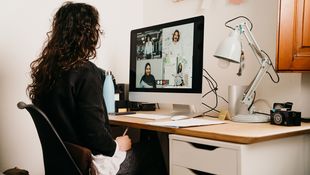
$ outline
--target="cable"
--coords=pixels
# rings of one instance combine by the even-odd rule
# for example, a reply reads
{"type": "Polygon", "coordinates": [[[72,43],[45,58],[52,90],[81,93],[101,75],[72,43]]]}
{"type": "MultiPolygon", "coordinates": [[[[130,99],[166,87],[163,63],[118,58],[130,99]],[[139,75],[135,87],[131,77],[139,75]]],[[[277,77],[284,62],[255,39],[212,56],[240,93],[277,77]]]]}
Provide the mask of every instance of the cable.
{"type": "MultiPolygon", "coordinates": [[[[212,92],[214,93],[215,97],[215,103],[214,107],[210,107],[210,106],[204,103],[203,104],[211,109],[207,112],[213,111],[220,112],[217,110],[216,109],[218,105],[218,99],[217,90],[218,90],[216,81],[214,81],[216,85],[216,88],[214,85],[208,78],[207,81],[209,85],[209,86],[211,89],[210,91],[205,94],[208,94],[212,92]]],[[[211,78],[213,79],[212,76],[211,78]]],[[[207,78],[206,76],[205,78],[207,78]]]]}
{"type": "MultiPolygon", "coordinates": [[[[227,103],[229,102],[223,97],[217,94],[218,87],[218,83],[216,81],[209,73],[206,69],[203,69],[203,71],[208,75],[203,75],[203,76],[206,80],[210,89],[210,90],[203,95],[202,98],[204,98],[210,94],[213,93],[215,97],[215,104],[212,106],[206,103],[202,102],[202,103],[205,107],[210,108],[204,112],[203,111],[203,115],[208,116],[210,116],[211,115],[208,115],[206,114],[212,111],[216,111],[215,112],[219,113],[220,111],[216,109],[218,105],[219,100],[217,99],[220,98],[226,102],[227,103]]],[[[214,117],[215,116],[211,116],[212,117],[214,117]]]]}
{"type": "Polygon", "coordinates": [[[212,92],[213,92],[216,98],[215,99],[215,103],[214,107],[212,107],[209,105],[205,103],[201,103],[205,106],[211,109],[208,109],[210,110],[204,112],[203,114],[205,115],[207,113],[212,111],[216,111],[217,112],[216,108],[218,104],[216,89],[217,91],[217,84],[216,82],[205,69],[204,70],[211,78],[212,79],[210,80],[210,79],[206,76],[203,77],[206,79],[209,86],[211,90],[207,92],[203,95],[203,99],[205,97],[212,92]],[[213,82],[211,80],[212,80],[214,80],[213,82]]]}
{"type": "Polygon", "coordinates": [[[270,116],[270,114],[261,112],[252,112],[255,114],[260,114],[270,116]]]}
{"type": "Polygon", "coordinates": [[[229,103],[228,100],[227,100],[223,97],[217,94],[218,96],[219,97],[224,101],[227,103],[229,103]]]}
{"type": "Polygon", "coordinates": [[[248,108],[248,110],[249,112],[254,103],[256,96],[256,91],[254,91],[254,96],[252,101],[248,108]]]}
{"type": "Polygon", "coordinates": [[[225,26],[233,30],[235,30],[235,28],[228,25],[228,23],[229,23],[240,18],[243,18],[247,20],[250,24],[250,32],[253,28],[253,25],[250,19],[244,16],[238,16],[236,17],[231,19],[225,22],[225,26]]]}
{"type": "Polygon", "coordinates": [[[277,81],[275,81],[273,77],[271,75],[269,71],[267,71],[267,73],[272,81],[275,83],[278,83],[280,80],[280,78],[277,72],[276,71],[274,66],[268,54],[263,50],[260,51],[263,52],[267,57],[271,63],[271,65],[277,77],[277,81]]]}
{"type": "Polygon", "coordinates": [[[209,115],[204,113],[203,112],[203,116],[211,117],[214,118],[218,118],[218,116],[209,115]]]}
{"type": "MultiPolygon", "coordinates": [[[[218,113],[220,113],[220,111],[216,109],[215,108],[210,106],[203,102],[202,103],[203,105],[211,109],[204,112],[203,113],[204,115],[209,112],[214,111],[218,113]]],[[[216,104],[216,106],[217,106],[217,105],[216,104]]]]}
{"type": "MultiPolygon", "coordinates": [[[[210,108],[210,110],[203,112],[206,113],[212,111],[220,112],[217,110],[216,109],[216,108],[218,104],[218,100],[216,91],[217,89],[218,88],[214,86],[213,82],[209,79],[207,78],[209,77],[204,76],[204,77],[207,81],[209,86],[211,89],[211,90],[207,92],[202,96],[204,97],[211,93],[212,92],[214,93],[216,97],[215,99],[215,103],[214,107],[212,107],[206,104],[207,103],[201,103],[205,106],[209,108],[210,108]]],[[[217,83],[214,81],[216,85],[217,87],[217,83]]],[[[210,78],[214,80],[212,77],[210,78]]]]}
{"type": "Polygon", "coordinates": [[[259,99],[255,100],[254,104],[261,102],[265,104],[269,109],[272,109],[273,108],[271,104],[265,99],[259,99]]]}
{"type": "Polygon", "coordinates": [[[203,69],[206,74],[210,77],[215,84],[216,89],[218,86],[217,82],[215,80],[206,70],[207,69],[203,69]]]}
{"type": "MultiPolygon", "coordinates": [[[[268,108],[272,108],[270,104],[269,104],[267,100],[263,99],[258,99],[256,100],[255,100],[254,104],[258,103],[260,101],[264,102],[267,106],[268,108]]],[[[260,114],[270,116],[270,114],[269,113],[261,112],[254,111],[253,113],[256,114],[260,114]]]]}

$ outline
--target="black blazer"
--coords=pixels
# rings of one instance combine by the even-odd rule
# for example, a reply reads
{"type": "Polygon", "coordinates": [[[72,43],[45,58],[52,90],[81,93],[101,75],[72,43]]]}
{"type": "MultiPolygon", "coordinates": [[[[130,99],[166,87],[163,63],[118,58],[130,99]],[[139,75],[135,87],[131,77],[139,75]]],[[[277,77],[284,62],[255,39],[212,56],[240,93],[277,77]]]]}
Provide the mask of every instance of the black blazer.
{"type": "Polygon", "coordinates": [[[111,156],[114,154],[116,148],[116,144],[110,133],[109,122],[103,97],[103,86],[104,76],[102,71],[97,66],[90,62],[88,62],[80,67],[62,73],[57,80],[51,91],[46,92],[41,98],[36,100],[38,106],[45,112],[64,141],[66,141],[82,145],[90,149],[94,155],[101,154],[111,156]]]}

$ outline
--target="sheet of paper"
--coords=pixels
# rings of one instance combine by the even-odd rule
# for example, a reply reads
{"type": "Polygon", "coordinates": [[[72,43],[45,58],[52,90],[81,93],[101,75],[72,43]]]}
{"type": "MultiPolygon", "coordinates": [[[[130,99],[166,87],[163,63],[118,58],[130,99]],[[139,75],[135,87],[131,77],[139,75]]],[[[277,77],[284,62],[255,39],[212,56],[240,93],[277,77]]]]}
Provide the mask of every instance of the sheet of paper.
{"type": "Polygon", "coordinates": [[[138,113],[136,114],[126,115],[126,117],[140,118],[145,119],[149,119],[153,120],[164,119],[172,117],[169,115],[165,115],[153,114],[148,114],[138,113]]]}
{"type": "Polygon", "coordinates": [[[226,122],[222,121],[214,120],[203,119],[193,118],[189,118],[191,119],[187,119],[172,121],[160,121],[148,122],[147,124],[159,126],[174,127],[178,128],[181,127],[201,126],[206,125],[222,124],[226,122]]]}

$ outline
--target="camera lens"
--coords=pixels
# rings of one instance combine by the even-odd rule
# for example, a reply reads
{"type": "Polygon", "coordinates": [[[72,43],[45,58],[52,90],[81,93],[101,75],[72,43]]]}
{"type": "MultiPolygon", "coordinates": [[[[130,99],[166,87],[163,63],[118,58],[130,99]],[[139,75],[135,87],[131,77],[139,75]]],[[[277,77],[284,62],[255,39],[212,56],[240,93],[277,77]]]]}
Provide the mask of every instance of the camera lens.
{"type": "Polygon", "coordinates": [[[276,113],[275,115],[274,113],[273,119],[275,124],[281,124],[283,119],[282,120],[282,115],[280,113],[276,113]]]}

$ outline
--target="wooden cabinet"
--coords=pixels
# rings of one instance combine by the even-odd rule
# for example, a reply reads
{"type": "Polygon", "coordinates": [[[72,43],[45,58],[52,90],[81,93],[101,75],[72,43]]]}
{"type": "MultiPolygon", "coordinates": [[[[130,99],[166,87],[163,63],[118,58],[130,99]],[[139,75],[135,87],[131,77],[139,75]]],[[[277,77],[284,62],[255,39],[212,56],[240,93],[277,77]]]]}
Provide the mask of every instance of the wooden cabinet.
{"type": "Polygon", "coordinates": [[[277,39],[277,56],[276,67],[278,71],[302,71],[310,71],[310,0],[279,0],[279,19],[277,39]]]}

